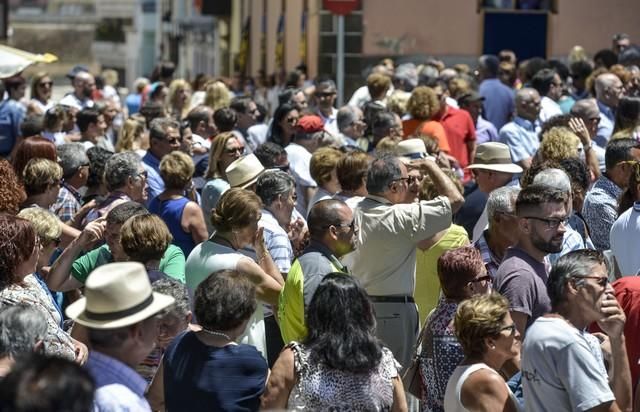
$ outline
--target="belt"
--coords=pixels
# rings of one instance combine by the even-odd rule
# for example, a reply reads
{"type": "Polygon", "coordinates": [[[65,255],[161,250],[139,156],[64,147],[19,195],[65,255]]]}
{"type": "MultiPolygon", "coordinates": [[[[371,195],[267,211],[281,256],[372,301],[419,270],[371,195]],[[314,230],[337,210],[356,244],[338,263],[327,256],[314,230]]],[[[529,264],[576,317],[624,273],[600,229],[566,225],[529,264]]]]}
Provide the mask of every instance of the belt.
{"type": "Polygon", "coordinates": [[[414,297],[410,296],[369,296],[372,302],[383,303],[415,303],[414,297]]]}

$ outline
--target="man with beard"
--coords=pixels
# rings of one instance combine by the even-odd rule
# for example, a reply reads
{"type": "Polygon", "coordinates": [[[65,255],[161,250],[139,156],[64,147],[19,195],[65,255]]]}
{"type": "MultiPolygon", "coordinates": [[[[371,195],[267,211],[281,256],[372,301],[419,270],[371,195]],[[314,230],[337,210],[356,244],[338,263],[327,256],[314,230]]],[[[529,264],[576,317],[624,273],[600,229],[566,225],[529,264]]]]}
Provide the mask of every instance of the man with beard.
{"type": "Polygon", "coordinates": [[[494,279],[494,289],[507,298],[510,303],[510,314],[518,330],[522,335],[535,319],[551,310],[551,305],[546,288],[549,266],[546,256],[550,253],[556,253],[562,250],[562,245],[568,217],[567,204],[568,198],[566,193],[543,185],[533,184],[520,191],[516,201],[516,214],[518,222],[518,240],[514,247],[508,249],[494,279]]]}
{"type": "Polygon", "coordinates": [[[74,75],[72,83],[74,91],[68,94],[60,100],[60,105],[76,108],[74,109],[81,110],[87,108],[91,108],[94,106],[94,102],[91,97],[96,87],[94,77],[89,73],[85,71],[80,71],[74,75]]]}

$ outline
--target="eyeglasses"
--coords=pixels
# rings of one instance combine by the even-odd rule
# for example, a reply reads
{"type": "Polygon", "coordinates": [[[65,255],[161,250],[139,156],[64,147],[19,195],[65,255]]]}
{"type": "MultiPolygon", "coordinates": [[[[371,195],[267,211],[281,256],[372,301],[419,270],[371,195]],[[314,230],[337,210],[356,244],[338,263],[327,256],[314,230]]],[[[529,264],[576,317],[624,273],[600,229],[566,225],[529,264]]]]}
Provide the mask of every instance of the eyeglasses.
{"type": "Polygon", "coordinates": [[[533,216],[526,216],[525,219],[532,219],[544,222],[549,229],[554,229],[558,228],[561,224],[566,225],[564,226],[568,225],[569,218],[568,217],[560,218],[544,218],[533,216]]]}
{"type": "Polygon", "coordinates": [[[134,177],[139,178],[147,179],[148,177],[148,173],[146,170],[135,175],[134,177]]]}
{"type": "Polygon", "coordinates": [[[38,84],[39,87],[52,87],[53,83],[52,81],[48,82],[43,82],[38,84]]]}
{"type": "Polygon", "coordinates": [[[350,222],[351,223],[346,223],[334,224],[326,226],[325,228],[328,228],[332,226],[338,228],[349,228],[351,232],[352,231],[355,229],[355,219],[350,222]]]}
{"type": "Polygon", "coordinates": [[[517,328],[516,327],[515,323],[512,324],[501,328],[500,327],[500,332],[509,330],[509,336],[513,336],[515,333],[517,328]]]}
{"type": "Polygon", "coordinates": [[[620,161],[618,164],[627,164],[632,166],[636,166],[636,165],[640,164],[640,162],[636,160],[628,160],[624,161],[620,161]]]}
{"type": "Polygon", "coordinates": [[[492,282],[492,280],[491,276],[487,274],[487,275],[471,280],[470,282],[475,283],[492,282]]]}
{"type": "Polygon", "coordinates": [[[176,138],[166,139],[159,139],[166,142],[171,145],[178,144],[182,142],[182,137],[174,137],[176,138]]]}
{"type": "Polygon", "coordinates": [[[410,175],[409,177],[408,175],[407,182],[410,184],[412,184],[416,182],[418,182],[423,178],[420,176],[414,175],[410,175]]]}
{"type": "Polygon", "coordinates": [[[606,286],[609,280],[608,281],[608,277],[604,276],[603,277],[599,276],[573,276],[573,278],[595,279],[597,279],[597,282],[596,282],[599,286],[604,287],[606,286]]]}
{"type": "Polygon", "coordinates": [[[225,153],[229,154],[233,154],[237,153],[241,155],[244,153],[245,148],[244,146],[240,146],[240,147],[225,149],[225,153]]]}

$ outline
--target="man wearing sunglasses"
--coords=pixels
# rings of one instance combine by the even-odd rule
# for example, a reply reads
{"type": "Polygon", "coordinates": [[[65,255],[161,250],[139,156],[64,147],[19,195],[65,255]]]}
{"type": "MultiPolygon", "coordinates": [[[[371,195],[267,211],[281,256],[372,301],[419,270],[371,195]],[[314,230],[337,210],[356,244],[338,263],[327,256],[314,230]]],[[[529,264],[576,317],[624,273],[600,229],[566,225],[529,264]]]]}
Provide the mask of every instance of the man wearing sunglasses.
{"type": "Polygon", "coordinates": [[[142,159],[143,165],[147,172],[148,176],[147,184],[149,188],[148,201],[156,197],[165,190],[164,182],[160,175],[159,168],[160,162],[164,156],[175,150],[179,150],[181,145],[182,139],[179,130],[180,126],[178,122],[170,118],[164,118],[160,117],[151,121],[149,129],[149,138],[150,148],[142,159]]]}
{"type": "Polygon", "coordinates": [[[507,250],[494,278],[494,289],[509,300],[511,316],[521,335],[525,336],[525,331],[535,319],[550,311],[551,307],[546,288],[546,284],[549,264],[547,254],[561,252],[568,218],[567,204],[568,200],[567,194],[559,190],[553,189],[546,185],[538,185],[532,184],[521,190],[516,201],[517,225],[512,229],[518,232],[516,245],[507,250]]]}
{"type": "Polygon", "coordinates": [[[608,272],[602,252],[587,250],[578,250],[561,257],[550,272],[547,286],[552,308],[552,312],[537,319],[529,329],[522,347],[522,368],[525,409],[529,411],[626,411],[632,408],[632,385],[624,333],[626,319],[625,314],[615,298],[613,289],[608,283],[608,272]],[[600,334],[596,337],[585,330],[595,321],[606,335],[600,334]],[[603,360],[603,355],[607,357],[608,371],[603,360]]]}

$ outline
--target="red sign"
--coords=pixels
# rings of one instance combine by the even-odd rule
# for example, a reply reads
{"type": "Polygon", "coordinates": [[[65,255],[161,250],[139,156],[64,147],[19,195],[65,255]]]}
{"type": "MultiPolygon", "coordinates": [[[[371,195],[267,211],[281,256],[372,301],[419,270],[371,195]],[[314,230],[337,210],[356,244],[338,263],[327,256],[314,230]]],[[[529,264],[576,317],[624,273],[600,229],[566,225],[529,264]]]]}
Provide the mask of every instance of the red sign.
{"type": "Polygon", "coordinates": [[[325,9],[329,10],[332,14],[345,16],[349,14],[356,9],[359,5],[359,0],[323,0],[323,5],[325,9]]]}

